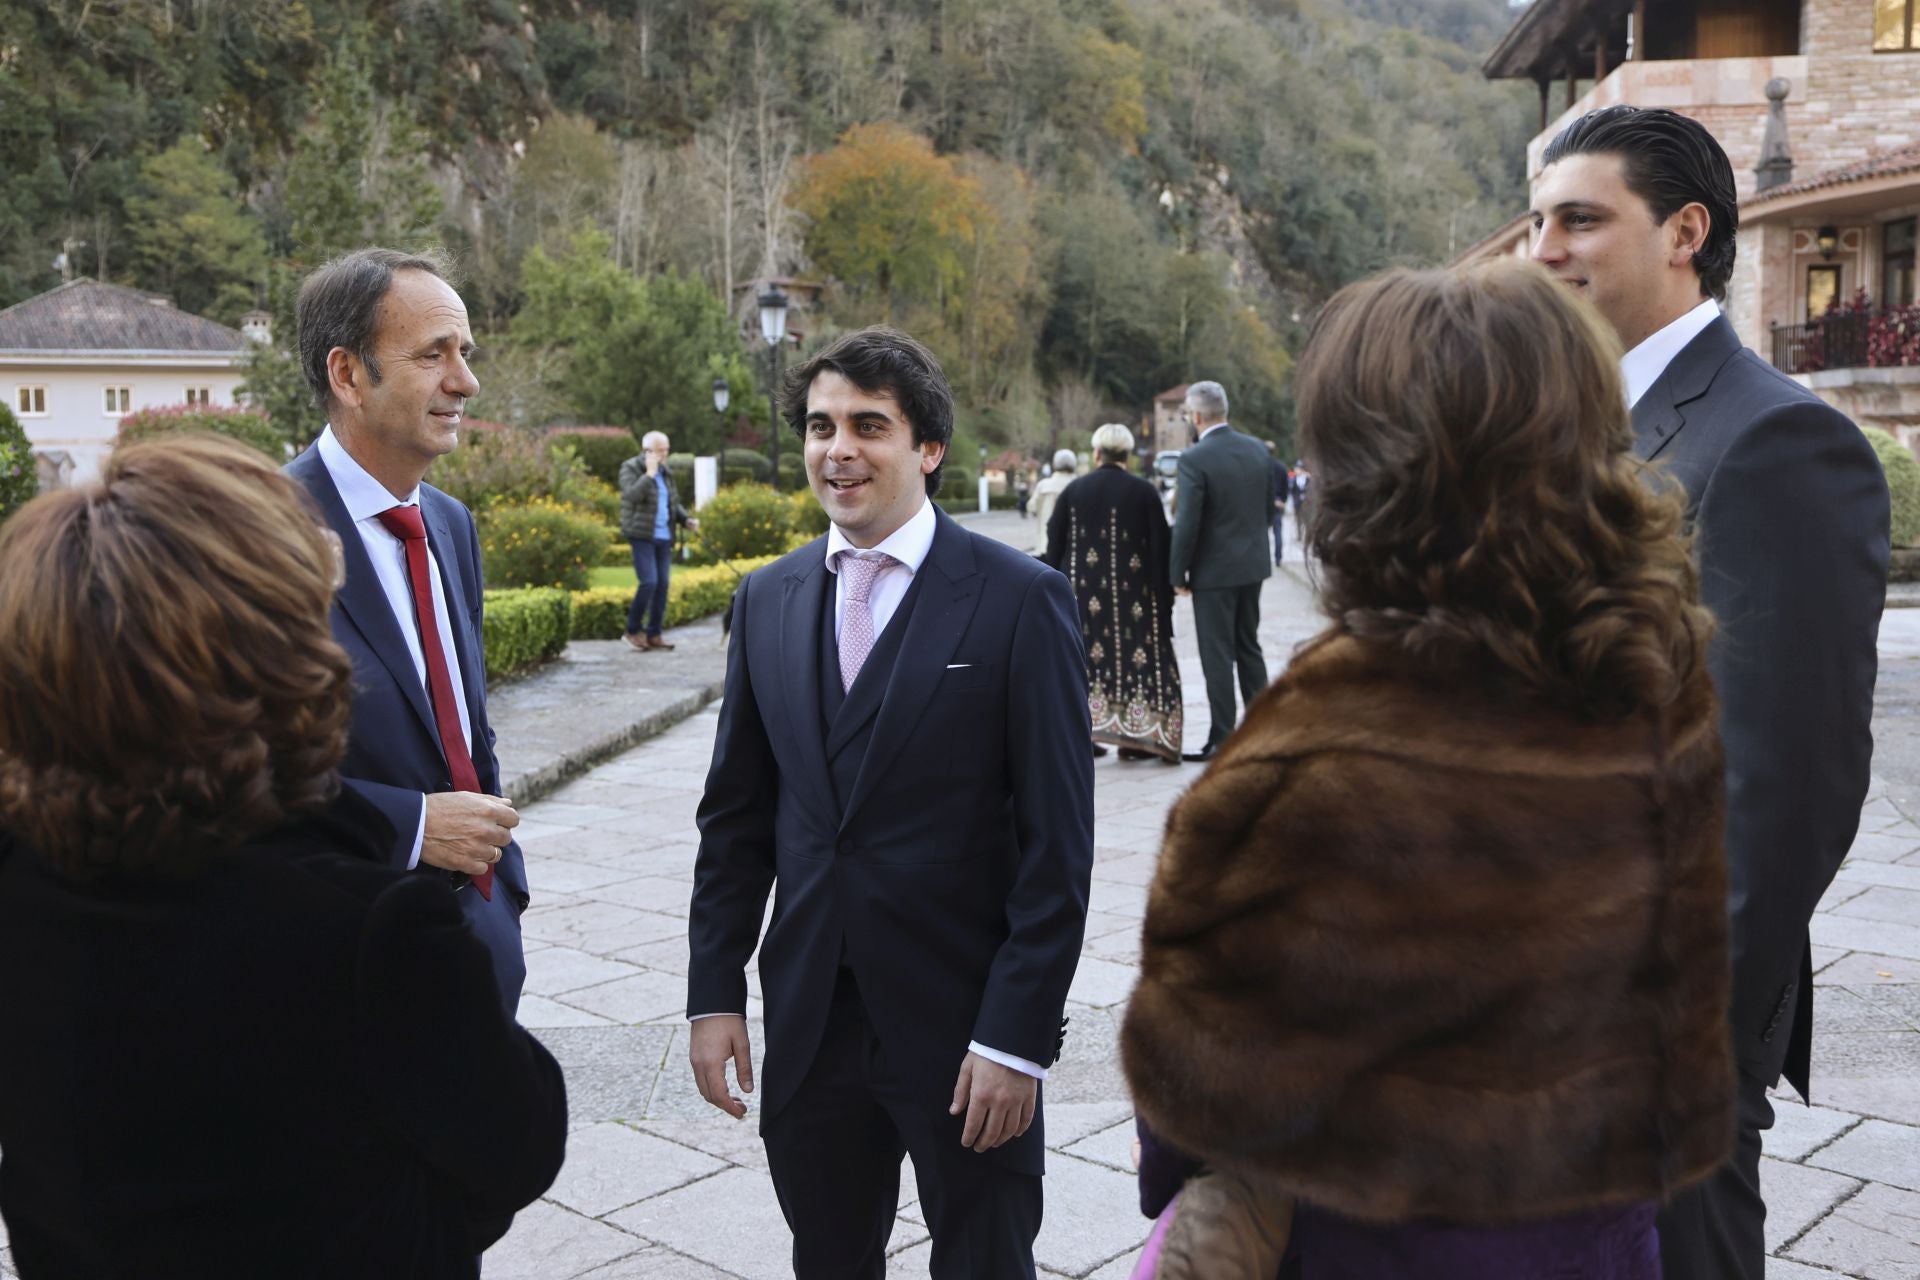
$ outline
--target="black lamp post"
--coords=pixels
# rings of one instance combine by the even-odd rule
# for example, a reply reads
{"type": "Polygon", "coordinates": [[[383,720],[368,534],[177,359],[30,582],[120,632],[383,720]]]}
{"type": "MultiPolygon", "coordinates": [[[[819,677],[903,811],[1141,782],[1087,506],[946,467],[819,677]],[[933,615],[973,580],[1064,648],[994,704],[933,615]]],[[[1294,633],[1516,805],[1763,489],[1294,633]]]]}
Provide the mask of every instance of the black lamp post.
{"type": "Polygon", "coordinates": [[[716,377],[713,382],[712,387],[713,403],[717,414],[724,414],[730,402],[730,388],[728,382],[723,378],[716,377]]]}
{"type": "Polygon", "coordinates": [[[785,337],[789,299],[777,286],[771,284],[758,298],[761,333],[769,348],[771,377],[769,382],[770,438],[773,488],[780,488],[779,454],[780,427],[778,407],[778,394],[780,375],[780,349],[785,337]]]}

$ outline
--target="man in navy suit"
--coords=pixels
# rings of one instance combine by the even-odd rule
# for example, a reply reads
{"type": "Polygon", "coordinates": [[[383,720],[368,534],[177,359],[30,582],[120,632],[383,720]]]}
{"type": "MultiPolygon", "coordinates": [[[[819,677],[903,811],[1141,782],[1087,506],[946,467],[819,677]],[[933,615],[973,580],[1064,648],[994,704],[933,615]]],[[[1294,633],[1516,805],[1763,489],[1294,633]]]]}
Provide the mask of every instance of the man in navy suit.
{"type": "Polygon", "coordinates": [[[913,1159],[937,1279],[1033,1277],[1044,1155],[1040,1086],[1063,1041],[1062,1012],[1082,941],[1092,860],[1092,781],[1085,667],[1074,595],[1066,578],[1026,555],[961,528],[931,502],[952,428],[952,396],[935,359],[920,343],[888,329],[854,332],[794,371],[785,416],[802,439],[809,482],[831,521],[828,535],[749,576],[736,598],[725,698],[704,798],[690,926],[691,1063],[703,1097],[738,1118],[746,1112],[725,1079],[729,1058],[742,1091],[752,1090],[745,967],[758,942],[768,890],[779,887],[760,955],[767,1035],[761,1129],[800,1280],[883,1278],[903,1153],[913,1159]]]}
{"type": "Polygon", "coordinates": [[[1783,1076],[1809,1098],[1813,999],[1809,922],[1854,839],[1870,775],[1877,640],[1889,559],[1890,496],[1877,456],[1850,419],[1746,350],[1721,310],[1737,254],[1738,204],[1733,170],[1721,146],[1700,122],[1667,110],[1615,105],[1574,120],[1548,147],[1534,193],[1532,256],[1595,305],[1620,338],[1637,454],[1685,491],[1700,568],[1700,596],[1719,622],[1710,659],[1727,765],[1726,816],[1733,977],[1731,1022],[1741,1097],[1736,1154],[1713,1178],[1672,1198],[1657,1223],[1665,1274],[1690,1280],[1760,1280],[1767,1267],[1761,1171],[1762,1133],[1775,1118],[1767,1091],[1783,1076]]]}
{"type": "Polygon", "coordinates": [[[356,696],[342,781],[381,810],[398,836],[384,847],[388,864],[442,877],[491,955],[506,1010],[515,1011],[526,973],[518,919],[529,898],[523,855],[510,834],[520,820],[511,803],[498,795],[499,772],[487,719],[481,629],[483,583],[475,524],[465,505],[421,481],[434,459],[454,449],[465,403],[478,389],[468,362],[474,349],[466,311],[437,258],[367,248],[323,265],[303,283],[296,306],[300,358],[309,384],[330,422],[317,442],[286,468],[309,491],[343,547],[348,574],[332,611],[332,633],[353,659],[356,696]]]}

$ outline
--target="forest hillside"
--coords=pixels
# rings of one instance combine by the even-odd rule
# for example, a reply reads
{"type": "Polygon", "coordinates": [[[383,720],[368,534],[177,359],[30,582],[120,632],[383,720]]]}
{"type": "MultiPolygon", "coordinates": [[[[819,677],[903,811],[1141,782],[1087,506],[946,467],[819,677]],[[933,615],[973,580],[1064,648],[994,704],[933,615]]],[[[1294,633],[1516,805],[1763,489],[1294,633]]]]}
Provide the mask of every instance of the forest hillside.
{"type": "MultiPolygon", "coordinates": [[[[528,425],[572,420],[669,428],[684,447],[764,436],[764,347],[742,336],[757,283],[771,276],[819,283],[819,301],[792,318],[804,346],[884,318],[926,337],[946,362],[964,404],[961,444],[1040,446],[1113,415],[1136,422],[1156,391],[1198,377],[1218,377],[1235,395],[1235,421],[1276,437],[1288,430],[1287,371],[1313,309],[1343,283],[1391,263],[1435,263],[1489,231],[1519,206],[1530,93],[1483,80],[1477,64],[1512,17],[1503,0],[386,0],[36,0],[0,8],[0,306],[85,274],[149,289],[228,323],[263,305],[287,339],[291,281],[333,252],[363,243],[442,244],[454,253],[485,354],[478,415],[528,425]],[[721,422],[708,400],[713,375],[734,383],[736,416],[721,422]]],[[[288,362],[256,360],[254,397],[295,433],[314,429],[288,362]]]]}

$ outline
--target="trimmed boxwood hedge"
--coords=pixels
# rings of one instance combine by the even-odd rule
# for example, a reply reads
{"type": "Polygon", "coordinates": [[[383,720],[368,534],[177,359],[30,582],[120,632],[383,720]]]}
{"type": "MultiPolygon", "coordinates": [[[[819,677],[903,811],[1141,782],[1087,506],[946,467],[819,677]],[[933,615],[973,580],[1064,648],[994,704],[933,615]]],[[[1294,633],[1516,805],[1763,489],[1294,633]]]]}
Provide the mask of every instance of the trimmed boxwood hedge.
{"type": "Polygon", "coordinates": [[[1894,547],[1908,547],[1920,541],[1920,463],[1909,448],[1884,429],[1868,427],[1862,429],[1880,460],[1889,487],[1891,503],[1891,542],[1894,547]]]}
{"type": "Polygon", "coordinates": [[[491,680],[538,665],[559,655],[570,639],[572,623],[572,598],[567,591],[557,588],[525,588],[484,592],[483,638],[487,679],[491,680]]]}
{"type": "MultiPolygon", "coordinates": [[[[664,625],[675,627],[725,609],[742,576],[778,558],[767,556],[696,568],[676,568],[669,580],[669,596],[664,625]]],[[[623,587],[601,587],[572,593],[572,639],[601,640],[619,639],[624,633],[627,609],[634,591],[623,587]]]]}

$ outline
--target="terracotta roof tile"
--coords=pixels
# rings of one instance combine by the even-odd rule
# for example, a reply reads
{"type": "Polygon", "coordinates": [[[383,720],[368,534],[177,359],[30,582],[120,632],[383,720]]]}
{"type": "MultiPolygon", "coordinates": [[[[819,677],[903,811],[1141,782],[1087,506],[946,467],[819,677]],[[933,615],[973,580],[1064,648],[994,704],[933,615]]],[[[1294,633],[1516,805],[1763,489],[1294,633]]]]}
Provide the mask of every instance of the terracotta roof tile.
{"type": "Polygon", "coordinates": [[[0,350],[39,350],[240,352],[246,342],[240,332],[203,317],[181,311],[154,295],[92,280],[75,280],[0,311],[0,350]]]}
{"type": "Polygon", "coordinates": [[[1748,201],[1748,205],[1757,205],[1771,200],[1879,177],[1892,176],[1920,169],[1920,141],[1899,147],[1874,153],[1861,160],[1773,188],[1758,194],[1748,201]]]}

